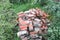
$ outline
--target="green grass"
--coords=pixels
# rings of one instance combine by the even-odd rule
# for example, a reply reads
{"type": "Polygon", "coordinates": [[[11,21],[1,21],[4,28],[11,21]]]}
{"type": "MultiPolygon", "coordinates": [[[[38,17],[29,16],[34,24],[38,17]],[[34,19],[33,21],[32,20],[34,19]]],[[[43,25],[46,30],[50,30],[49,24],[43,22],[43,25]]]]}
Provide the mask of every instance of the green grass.
{"type": "Polygon", "coordinates": [[[31,4],[30,3],[26,4],[21,4],[23,5],[16,4],[18,5],[14,4],[12,7],[16,13],[20,12],[21,11],[25,11],[31,8],[37,8],[35,7],[41,8],[41,6],[37,4],[33,5],[35,4],[31,4]]]}

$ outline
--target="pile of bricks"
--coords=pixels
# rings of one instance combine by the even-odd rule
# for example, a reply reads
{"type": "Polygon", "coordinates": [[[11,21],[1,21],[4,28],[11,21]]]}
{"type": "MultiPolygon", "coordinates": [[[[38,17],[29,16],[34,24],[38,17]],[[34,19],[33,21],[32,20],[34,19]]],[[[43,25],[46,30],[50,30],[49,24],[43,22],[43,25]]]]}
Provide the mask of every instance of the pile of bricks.
{"type": "Polygon", "coordinates": [[[18,13],[18,19],[17,20],[19,24],[19,27],[20,31],[27,31],[28,34],[28,31],[30,35],[39,33],[40,34],[48,33],[47,32],[48,26],[50,25],[49,21],[50,22],[47,17],[49,16],[49,15],[40,9],[39,8],[33,9],[35,8],[31,9],[30,9],[27,11],[22,12],[18,13]]]}

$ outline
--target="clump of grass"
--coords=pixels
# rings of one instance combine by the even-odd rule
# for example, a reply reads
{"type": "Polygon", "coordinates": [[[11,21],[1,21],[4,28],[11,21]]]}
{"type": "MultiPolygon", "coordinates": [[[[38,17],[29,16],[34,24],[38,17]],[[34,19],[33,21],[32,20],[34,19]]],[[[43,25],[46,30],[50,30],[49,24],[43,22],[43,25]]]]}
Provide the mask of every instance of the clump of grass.
{"type": "Polygon", "coordinates": [[[18,5],[20,4],[15,5],[15,3],[12,7],[15,11],[17,13],[21,11],[25,11],[32,8],[36,8],[36,7],[40,8],[42,7],[38,4],[33,4],[30,3],[26,4],[18,5]]]}

